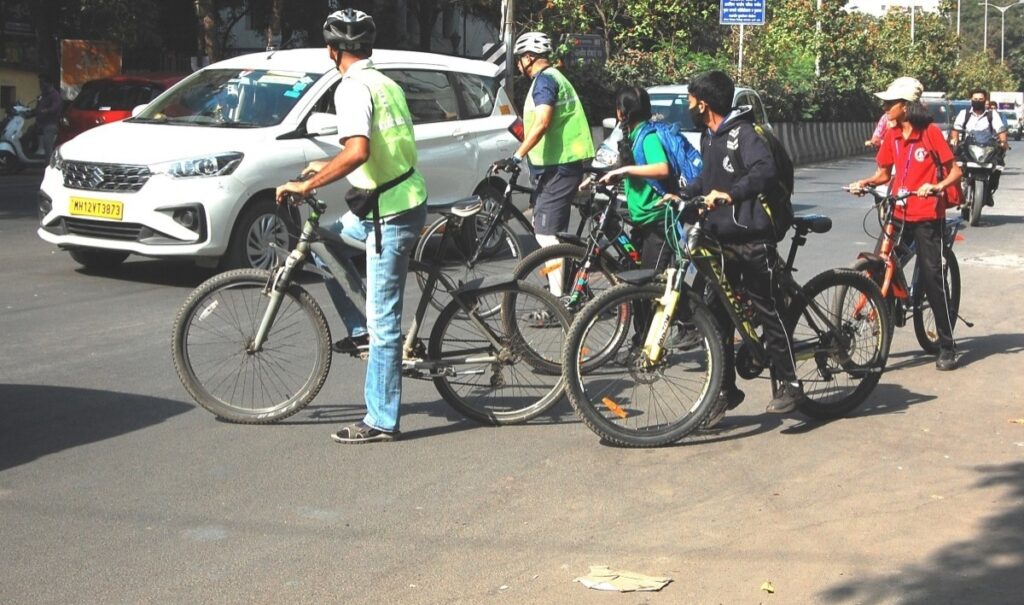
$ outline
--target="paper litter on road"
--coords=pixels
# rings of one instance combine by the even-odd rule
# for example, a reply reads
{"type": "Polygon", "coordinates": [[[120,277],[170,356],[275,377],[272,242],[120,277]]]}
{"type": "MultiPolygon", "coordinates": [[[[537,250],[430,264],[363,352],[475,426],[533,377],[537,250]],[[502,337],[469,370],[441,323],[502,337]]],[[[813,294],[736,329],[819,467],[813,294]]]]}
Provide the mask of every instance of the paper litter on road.
{"type": "Polygon", "coordinates": [[[774,586],[771,581],[766,581],[761,585],[760,589],[768,593],[773,594],[775,590],[774,586]]]}
{"type": "Polygon", "coordinates": [[[576,578],[573,582],[579,582],[588,588],[597,590],[625,592],[642,591],[659,591],[673,580],[667,577],[653,577],[634,572],[613,570],[606,566],[591,566],[588,575],[576,578]]]}
{"type": "Polygon", "coordinates": [[[1017,424],[1021,425],[1024,425],[1024,418],[1020,418],[1016,419],[1012,419],[1008,421],[1011,423],[1017,424]]]}

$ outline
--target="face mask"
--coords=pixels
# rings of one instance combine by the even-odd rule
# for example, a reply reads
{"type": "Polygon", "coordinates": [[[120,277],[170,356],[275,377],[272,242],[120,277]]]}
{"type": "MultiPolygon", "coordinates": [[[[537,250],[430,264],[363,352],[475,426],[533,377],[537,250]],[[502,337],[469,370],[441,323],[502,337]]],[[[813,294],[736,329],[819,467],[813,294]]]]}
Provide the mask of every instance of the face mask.
{"type": "Polygon", "coordinates": [[[694,125],[699,128],[703,127],[705,125],[702,113],[699,108],[699,105],[697,105],[688,108],[689,114],[694,125]]]}
{"type": "Polygon", "coordinates": [[[973,101],[973,99],[971,103],[972,109],[976,112],[981,112],[985,110],[985,101],[973,101]]]}

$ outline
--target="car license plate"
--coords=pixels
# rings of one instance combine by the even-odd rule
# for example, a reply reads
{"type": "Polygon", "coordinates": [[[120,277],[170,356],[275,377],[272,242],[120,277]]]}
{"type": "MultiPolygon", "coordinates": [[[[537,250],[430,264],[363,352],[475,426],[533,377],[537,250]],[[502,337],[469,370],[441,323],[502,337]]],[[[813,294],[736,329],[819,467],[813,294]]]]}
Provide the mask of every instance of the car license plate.
{"type": "Polygon", "coordinates": [[[121,221],[123,218],[123,203],[121,202],[75,197],[71,197],[69,211],[71,215],[95,217],[105,219],[121,221]]]}

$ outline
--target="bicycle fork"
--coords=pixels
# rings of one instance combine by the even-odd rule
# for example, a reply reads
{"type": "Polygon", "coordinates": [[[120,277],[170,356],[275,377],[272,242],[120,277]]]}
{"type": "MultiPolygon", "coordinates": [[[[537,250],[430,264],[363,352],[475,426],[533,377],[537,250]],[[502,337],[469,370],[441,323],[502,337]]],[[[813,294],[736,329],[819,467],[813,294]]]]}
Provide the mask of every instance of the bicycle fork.
{"type": "Polygon", "coordinates": [[[652,365],[659,361],[664,353],[664,344],[673,318],[681,296],[681,282],[686,273],[678,271],[675,267],[666,270],[666,289],[662,297],[658,299],[653,320],[647,334],[643,349],[647,362],[652,365]]]}
{"type": "Polygon", "coordinates": [[[285,290],[291,282],[290,278],[292,270],[306,258],[306,252],[308,248],[308,235],[311,229],[307,226],[297,246],[288,256],[284,265],[277,270],[273,275],[264,291],[269,294],[269,301],[256,334],[247,351],[251,354],[259,352],[266,341],[267,335],[275,320],[282,303],[285,290]]]}

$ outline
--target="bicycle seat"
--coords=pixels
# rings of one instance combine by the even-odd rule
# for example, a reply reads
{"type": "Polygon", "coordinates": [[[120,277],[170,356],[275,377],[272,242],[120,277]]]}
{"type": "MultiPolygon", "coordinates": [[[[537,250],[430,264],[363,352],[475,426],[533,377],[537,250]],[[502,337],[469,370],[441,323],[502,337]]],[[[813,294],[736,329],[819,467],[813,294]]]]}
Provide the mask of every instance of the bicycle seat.
{"type": "Polygon", "coordinates": [[[429,210],[443,215],[464,217],[474,215],[482,209],[483,205],[481,198],[477,195],[473,195],[448,202],[444,202],[437,204],[431,204],[429,210]],[[474,209],[470,209],[476,205],[479,205],[474,209]]]}
{"type": "Polygon", "coordinates": [[[831,218],[827,216],[814,214],[816,215],[799,215],[794,217],[793,223],[794,227],[798,230],[808,231],[820,234],[825,233],[831,230],[833,224],[831,218]]]}

